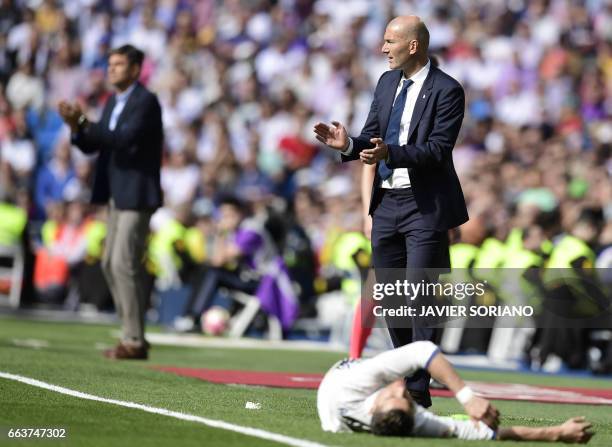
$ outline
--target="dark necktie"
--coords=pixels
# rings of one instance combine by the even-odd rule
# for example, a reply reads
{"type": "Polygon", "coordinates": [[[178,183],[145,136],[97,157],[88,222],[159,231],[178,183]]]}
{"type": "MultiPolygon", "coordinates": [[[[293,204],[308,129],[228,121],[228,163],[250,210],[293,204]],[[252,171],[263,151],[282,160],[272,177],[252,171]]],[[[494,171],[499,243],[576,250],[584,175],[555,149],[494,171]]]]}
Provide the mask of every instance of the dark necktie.
{"type": "MultiPolygon", "coordinates": [[[[409,79],[403,81],[402,88],[393,105],[389,121],[384,140],[387,145],[391,144],[395,145],[399,145],[399,139],[401,119],[403,114],[406,102],[408,88],[413,84],[413,80],[409,79]]],[[[391,177],[394,171],[388,167],[384,160],[381,160],[378,165],[378,173],[383,181],[391,177]]]]}

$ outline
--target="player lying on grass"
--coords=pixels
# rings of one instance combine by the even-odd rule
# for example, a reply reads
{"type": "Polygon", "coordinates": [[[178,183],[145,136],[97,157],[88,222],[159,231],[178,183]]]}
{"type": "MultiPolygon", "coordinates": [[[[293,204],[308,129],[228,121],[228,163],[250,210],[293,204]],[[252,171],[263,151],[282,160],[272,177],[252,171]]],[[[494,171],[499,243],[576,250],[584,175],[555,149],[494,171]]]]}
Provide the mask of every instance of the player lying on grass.
{"type": "Polygon", "coordinates": [[[587,430],[592,426],[582,418],[573,418],[558,426],[538,427],[519,427],[499,428],[499,412],[488,400],[476,396],[457,374],[451,365],[432,342],[419,341],[378,355],[368,360],[346,360],[336,363],[326,374],[318,390],[317,407],[323,430],[334,432],[365,431],[378,435],[395,436],[451,437],[469,440],[512,440],[557,441],[586,444],[593,434],[587,430]],[[459,420],[437,416],[414,403],[406,389],[403,377],[411,374],[420,368],[427,369],[433,378],[443,383],[453,392],[471,420],[459,420]]]}

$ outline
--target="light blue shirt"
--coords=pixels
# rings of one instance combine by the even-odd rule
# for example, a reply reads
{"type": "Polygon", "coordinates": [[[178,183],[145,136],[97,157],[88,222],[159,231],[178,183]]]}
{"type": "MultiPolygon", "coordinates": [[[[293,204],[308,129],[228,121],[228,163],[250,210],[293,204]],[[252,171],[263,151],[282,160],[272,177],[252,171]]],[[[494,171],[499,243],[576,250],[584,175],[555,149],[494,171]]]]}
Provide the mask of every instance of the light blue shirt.
{"type": "Polygon", "coordinates": [[[111,116],[109,122],[109,130],[114,131],[116,127],[118,119],[126,104],[128,100],[130,95],[134,89],[137,83],[133,83],[130,87],[123,92],[115,95],[115,105],[112,111],[111,116]]]}

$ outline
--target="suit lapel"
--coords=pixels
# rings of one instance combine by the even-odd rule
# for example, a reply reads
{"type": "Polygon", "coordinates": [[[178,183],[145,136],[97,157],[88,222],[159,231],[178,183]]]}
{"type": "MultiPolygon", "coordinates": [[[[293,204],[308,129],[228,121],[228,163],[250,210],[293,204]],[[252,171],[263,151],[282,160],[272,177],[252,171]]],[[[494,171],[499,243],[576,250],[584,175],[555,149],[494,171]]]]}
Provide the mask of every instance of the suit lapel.
{"type": "Polygon", "coordinates": [[[142,87],[140,83],[137,83],[133,90],[130,94],[124,107],[117,119],[117,125],[122,121],[123,117],[128,116],[133,108],[137,102],[137,97],[139,96],[140,90],[142,87]]]}
{"type": "Polygon", "coordinates": [[[424,82],[414,107],[409,129],[407,141],[410,141],[411,136],[416,128],[425,109],[430,96],[433,84],[433,79],[436,68],[431,66],[427,77],[424,82]]]}
{"type": "Polygon", "coordinates": [[[388,88],[384,89],[381,98],[380,115],[382,119],[381,122],[381,133],[380,138],[384,138],[386,134],[388,124],[396,92],[402,77],[402,70],[396,70],[390,78],[390,83],[388,88]]]}
{"type": "Polygon", "coordinates": [[[108,128],[111,115],[116,103],[116,96],[114,93],[107,101],[102,113],[102,117],[101,117],[100,121],[106,129],[107,128],[108,128]]]}

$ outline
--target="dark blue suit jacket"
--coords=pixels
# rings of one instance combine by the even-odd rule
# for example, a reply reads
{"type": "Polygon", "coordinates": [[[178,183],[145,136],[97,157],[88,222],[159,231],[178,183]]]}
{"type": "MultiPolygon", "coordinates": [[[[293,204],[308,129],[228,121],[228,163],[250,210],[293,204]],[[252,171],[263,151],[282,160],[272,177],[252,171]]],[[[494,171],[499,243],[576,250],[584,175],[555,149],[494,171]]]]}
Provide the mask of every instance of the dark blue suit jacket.
{"type": "MultiPolygon", "coordinates": [[[[408,143],[404,145],[389,145],[389,159],[387,163],[390,168],[408,168],[411,184],[418,207],[429,229],[443,231],[460,225],[468,220],[466,205],[459,181],[453,165],[452,151],[458,135],[464,115],[465,101],[463,88],[457,81],[434,66],[431,66],[414,108],[409,130],[408,143]]],[[[401,70],[392,70],[384,73],[379,80],[376,88],[368,117],[360,135],[353,139],[353,152],[348,156],[342,156],[343,161],[357,160],[361,150],[374,147],[369,140],[375,137],[384,138],[386,131],[396,91],[402,76],[401,70]]],[[[381,199],[380,179],[377,173],[374,181],[369,212],[372,215],[381,199]]]]}
{"type": "Polygon", "coordinates": [[[80,131],[73,136],[73,143],[86,153],[99,152],[92,194],[92,203],[107,203],[111,197],[118,209],[145,210],[154,210],[162,205],[162,193],[160,183],[160,172],[162,155],[163,135],[161,108],[156,96],[138,82],[130,95],[119,117],[114,131],[109,130],[109,122],[115,103],[114,94],[106,104],[100,121],[89,125],[85,130],[80,131]]]}

